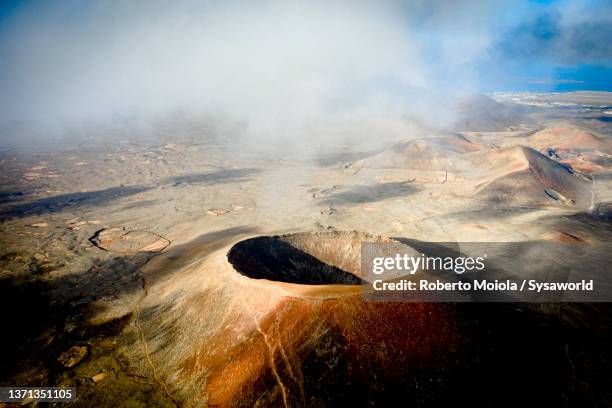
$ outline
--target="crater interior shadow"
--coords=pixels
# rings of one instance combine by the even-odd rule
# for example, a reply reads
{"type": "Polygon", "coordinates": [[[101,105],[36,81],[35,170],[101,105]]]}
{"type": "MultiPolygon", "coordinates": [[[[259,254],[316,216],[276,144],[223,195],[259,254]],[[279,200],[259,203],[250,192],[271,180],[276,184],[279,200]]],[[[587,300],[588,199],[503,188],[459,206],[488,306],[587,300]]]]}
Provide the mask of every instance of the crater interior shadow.
{"type": "Polygon", "coordinates": [[[323,262],[313,255],[299,249],[277,237],[262,236],[241,241],[232,247],[228,253],[228,260],[240,274],[255,279],[265,279],[276,281],[299,284],[319,285],[334,284],[359,285],[363,282],[358,276],[323,262]]]}

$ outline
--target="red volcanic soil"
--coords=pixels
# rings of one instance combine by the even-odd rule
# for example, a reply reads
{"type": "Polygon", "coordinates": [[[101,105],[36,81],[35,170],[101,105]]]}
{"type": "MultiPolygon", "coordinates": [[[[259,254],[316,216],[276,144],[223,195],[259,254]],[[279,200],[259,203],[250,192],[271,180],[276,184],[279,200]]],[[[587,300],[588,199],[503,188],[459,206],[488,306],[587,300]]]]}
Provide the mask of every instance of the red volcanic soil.
{"type": "Polygon", "coordinates": [[[598,151],[591,151],[587,152],[582,152],[574,157],[561,159],[560,162],[566,164],[583,173],[589,174],[607,170],[612,161],[609,156],[598,151]],[[608,166],[604,165],[608,162],[608,166]]]}
{"type": "Polygon", "coordinates": [[[463,136],[458,134],[452,134],[450,135],[441,137],[423,138],[407,141],[397,143],[389,149],[383,152],[355,163],[355,167],[376,168],[402,168],[418,170],[432,170],[436,171],[445,170],[450,170],[456,168],[457,162],[457,157],[462,154],[478,151],[484,148],[483,144],[476,143],[469,140],[463,136]]]}
{"type": "Polygon", "coordinates": [[[596,135],[583,129],[569,125],[557,125],[555,126],[546,128],[532,135],[527,138],[527,144],[538,149],[549,148],[553,148],[559,150],[570,150],[599,149],[606,152],[611,147],[610,143],[596,135]]]}
{"type": "MultiPolygon", "coordinates": [[[[429,372],[443,369],[456,355],[460,347],[460,337],[453,322],[453,307],[442,304],[392,303],[365,303],[356,295],[344,299],[314,302],[289,298],[251,333],[246,340],[219,355],[203,390],[211,406],[252,406],[262,402],[266,406],[317,406],[323,404],[352,402],[357,404],[371,398],[372,394],[389,392],[389,388],[397,387],[429,372]],[[272,390],[262,396],[261,389],[272,390]]],[[[185,369],[191,369],[211,362],[193,360],[185,362],[185,369]]]]}
{"type": "Polygon", "coordinates": [[[239,242],[228,252],[228,259],[234,267],[233,273],[240,277],[232,293],[240,299],[231,311],[232,323],[183,357],[179,371],[185,379],[197,377],[206,372],[199,394],[208,406],[336,406],[349,403],[360,404],[371,399],[400,403],[393,399],[434,393],[441,383],[428,384],[426,379],[448,370],[459,357],[461,347],[461,327],[453,305],[444,303],[366,302],[361,298],[358,282],[346,278],[346,274],[360,278],[360,243],[364,240],[386,242],[391,239],[350,232],[304,233],[270,237],[258,237],[239,242]],[[422,380],[421,389],[413,387],[422,380]],[[339,279],[346,284],[335,284],[339,279]]]}
{"type": "Polygon", "coordinates": [[[591,207],[591,197],[592,181],[586,177],[530,148],[521,146],[483,151],[470,156],[468,160],[475,168],[479,169],[481,176],[476,179],[474,195],[495,202],[528,205],[545,206],[554,204],[585,209],[591,207]]]}
{"type": "Polygon", "coordinates": [[[409,404],[420,407],[459,404],[465,401],[487,401],[496,406],[515,406],[528,400],[540,404],[557,396],[565,378],[559,367],[563,350],[553,346],[555,339],[541,331],[541,322],[531,321],[528,314],[515,312],[508,305],[492,304],[475,305],[453,303],[367,302],[360,296],[359,286],[347,284],[326,284],[320,280],[325,273],[336,274],[342,264],[344,272],[357,276],[358,242],[369,239],[386,239],[353,232],[329,232],[253,238],[236,243],[227,254],[232,267],[231,291],[227,285],[219,293],[205,292],[200,301],[188,302],[192,311],[209,304],[211,295],[219,303],[229,296],[234,298],[229,307],[214,317],[222,319],[217,332],[202,332],[203,337],[184,336],[182,348],[171,355],[178,365],[173,378],[179,384],[192,384],[194,406],[395,406],[409,404]],[[264,265],[279,254],[289,258],[289,262],[258,275],[252,265],[264,265]],[[308,274],[317,270],[317,284],[286,283],[300,274],[308,274]],[[303,257],[304,252],[334,268],[313,267],[314,260],[303,257]],[[509,384],[520,386],[522,391],[507,396],[504,392],[509,384]],[[292,247],[278,246],[277,240],[292,247]],[[294,268],[290,274],[285,268],[294,268]]]}
{"type": "Polygon", "coordinates": [[[561,231],[553,231],[547,233],[542,236],[543,239],[548,241],[572,245],[583,245],[587,243],[584,240],[577,236],[576,235],[561,231]]]}

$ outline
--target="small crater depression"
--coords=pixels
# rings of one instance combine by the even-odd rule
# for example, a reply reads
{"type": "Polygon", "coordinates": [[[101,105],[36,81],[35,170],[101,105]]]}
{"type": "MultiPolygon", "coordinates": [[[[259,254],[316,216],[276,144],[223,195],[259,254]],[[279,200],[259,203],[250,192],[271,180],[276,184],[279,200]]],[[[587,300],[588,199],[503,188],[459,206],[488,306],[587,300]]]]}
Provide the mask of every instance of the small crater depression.
{"type": "Polygon", "coordinates": [[[129,230],[121,226],[106,229],[102,229],[98,231],[89,239],[92,244],[103,250],[121,253],[156,252],[160,252],[170,244],[170,241],[157,234],[147,231],[133,230],[129,230]]]}
{"type": "Polygon", "coordinates": [[[315,285],[328,285],[332,284],[355,285],[362,283],[360,258],[361,242],[385,241],[390,239],[355,232],[317,232],[313,233],[300,233],[277,236],[264,236],[248,239],[235,244],[228,253],[228,259],[238,273],[253,279],[265,279],[296,284],[315,285]]]}
{"type": "Polygon", "coordinates": [[[548,197],[550,199],[555,202],[562,204],[566,206],[575,206],[575,201],[566,197],[560,193],[554,190],[550,189],[545,189],[544,192],[548,197]]]}

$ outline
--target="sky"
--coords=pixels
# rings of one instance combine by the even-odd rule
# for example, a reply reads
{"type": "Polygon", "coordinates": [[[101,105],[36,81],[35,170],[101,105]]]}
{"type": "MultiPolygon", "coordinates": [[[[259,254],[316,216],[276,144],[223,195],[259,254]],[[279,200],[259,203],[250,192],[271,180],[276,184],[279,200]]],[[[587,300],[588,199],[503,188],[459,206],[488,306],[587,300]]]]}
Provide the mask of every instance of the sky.
{"type": "Polygon", "coordinates": [[[562,91],[581,90],[591,90],[612,91],[612,1],[547,1],[529,3],[527,8],[528,12],[514,22],[513,26],[499,35],[488,52],[488,57],[495,59],[490,70],[483,66],[481,72],[484,80],[480,86],[488,90],[562,91]]]}
{"type": "Polygon", "coordinates": [[[365,132],[383,127],[390,133],[405,131],[406,117],[429,124],[453,120],[445,107],[462,95],[479,92],[597,90],[612,90],[612,1],[442,0],[386,1],[283,1],[133,0],[115,1],[93,0],[0,0],[0,125],[8,123],[91,123],[130,118],[153,118],[176,113],[192,115],[204,113],[240,120],[252,134],[283,134],[304,138],[322,128],[343,132],[350,127],[365,132]]]}

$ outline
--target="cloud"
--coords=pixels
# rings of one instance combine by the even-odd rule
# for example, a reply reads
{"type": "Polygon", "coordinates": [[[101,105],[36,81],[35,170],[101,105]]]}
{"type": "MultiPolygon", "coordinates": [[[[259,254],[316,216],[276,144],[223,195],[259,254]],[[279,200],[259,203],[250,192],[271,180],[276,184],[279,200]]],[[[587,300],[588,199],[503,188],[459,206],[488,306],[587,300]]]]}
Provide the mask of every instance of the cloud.
{"type": "Polygon", "coordinates": [[[159,128],[155,122],[167,117],[224,118],[239,124],[235,127],[255,141],[325,141],[351,134],[372,137],[399,138],[418,126],[443,127],[452,122],[452,102],[456,95],[475,92],[481,87],[483,72],[492,56],[499,56],[500,66],[510,59],[548,58],[564,62],[609,60],[610,52],[608,17],[585,3],[579,7],[569,3],[553,7],[534,6],[532,2],[466,0],[454,1],[367,1],[287,2],[272,0],[259,2],[178,0],[171,3],[161,0],[108,2],[99,0],[83,3],[73,0],[27,1],[0,15],[0,126],[7,123],[44,123],[45,128],[90,124],[141,122],[146,129],[159,128]]]}
{"type": "Polygon", "coordinates": [[[494,49],[497,56],[502,59],[527,60],[538,60],[566,65],[585,64],[591,64],[612,65],[612,6],[612,2],[599,2],[565,2],[535,13],[506,33],[495,45],[494,49]]]}
{"type": "Polygon", "coordinates": [[[387,118],[401,117],[406,99],[400,96],[399,89],[413,90],[427,88],[429,79],[426,68],[421,62],[419,44],[412,42],[400,15],[393,14],[393,8],[340,2],[325,4],[266,2],[256,4],[249,2],[203,3],[186,0],[170,7],[167,2],[92,2],[83,9],[73,8],[74,4],[64,1],[27,6],[4,31],[0,48],[4,57],[0,82],[1,114],[5,118],[81,121],[131,116],[153,117],[179,111],[195,113],[205,111],[244,120],[250,130],[259,133],[296,133],[322,122],[360,119],[376,122],[383,116],[387,118]]]}

